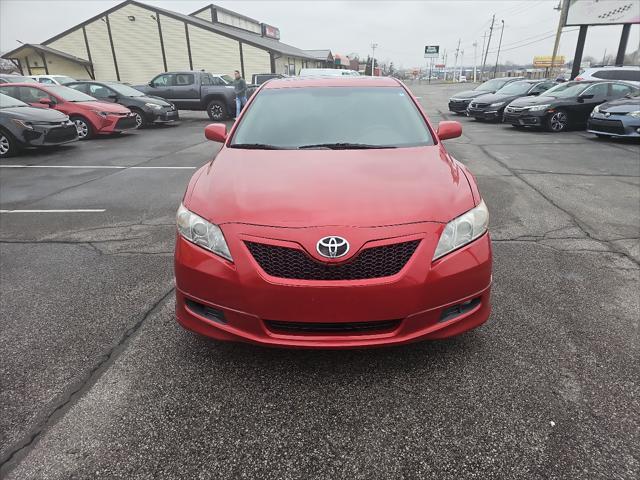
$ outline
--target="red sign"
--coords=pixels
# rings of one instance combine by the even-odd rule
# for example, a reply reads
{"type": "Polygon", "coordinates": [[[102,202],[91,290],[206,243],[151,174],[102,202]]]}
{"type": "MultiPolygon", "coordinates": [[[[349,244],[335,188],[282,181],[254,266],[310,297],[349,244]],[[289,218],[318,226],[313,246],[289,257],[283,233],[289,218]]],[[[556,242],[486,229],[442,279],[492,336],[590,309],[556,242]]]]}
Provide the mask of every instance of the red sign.
{"type": "Polygon", "coordinates": [[[263,36],[276,39],[279,40],[280,38],[280,32],[278,28],[276,27],[265,24],[263,24],[263,36]]]}
{"type": "Polygon", "coordinates": [[[435,66],[434,64],[435,68],[445,68],[445,64],[435,64],[435,66]]]}

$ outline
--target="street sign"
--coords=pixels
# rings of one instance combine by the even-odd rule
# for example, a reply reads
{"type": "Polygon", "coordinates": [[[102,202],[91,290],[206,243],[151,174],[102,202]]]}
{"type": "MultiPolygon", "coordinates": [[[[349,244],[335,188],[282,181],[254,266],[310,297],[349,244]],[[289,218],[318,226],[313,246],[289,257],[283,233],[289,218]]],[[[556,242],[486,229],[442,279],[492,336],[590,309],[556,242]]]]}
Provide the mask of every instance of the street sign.
{"type": "Polygon", "coordinates": [[[429,46],[425,46],[424,53],[424,58],[438,58],[439,56],[439,45],[427,45],[429,46]]]}
{"type": "Polygon", "coordinates": [[[437,68],[445,68],[445,64],[435,64],[434,67],[437,68]]]}
{"type": "MultiPolygon", "coordinates": [[[[552,61],[552,56],[535,56],[533,60],[533,64],[534,68],[546,68],[551,67],[552,61]]],[[[560,67],[565,65],[565,56],[556,56],[553,62],[554,66],[560,67]]]]}

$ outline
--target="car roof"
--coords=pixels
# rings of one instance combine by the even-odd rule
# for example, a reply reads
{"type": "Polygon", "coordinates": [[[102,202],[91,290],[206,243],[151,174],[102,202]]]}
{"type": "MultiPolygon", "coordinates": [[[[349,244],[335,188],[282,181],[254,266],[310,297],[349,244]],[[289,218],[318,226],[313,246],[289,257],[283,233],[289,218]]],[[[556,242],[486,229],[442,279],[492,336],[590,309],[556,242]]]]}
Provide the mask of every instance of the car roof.
{"type": "Polygon", "coordinates": [[[315,77],[311,76],[309,77],[293,77],[274,79],[264,84],[264,89],[298,88],[305,87],[386,87],[400,86],[402,84],[397,80],[390,77],[351,76],[337,76],[315,77]]]}

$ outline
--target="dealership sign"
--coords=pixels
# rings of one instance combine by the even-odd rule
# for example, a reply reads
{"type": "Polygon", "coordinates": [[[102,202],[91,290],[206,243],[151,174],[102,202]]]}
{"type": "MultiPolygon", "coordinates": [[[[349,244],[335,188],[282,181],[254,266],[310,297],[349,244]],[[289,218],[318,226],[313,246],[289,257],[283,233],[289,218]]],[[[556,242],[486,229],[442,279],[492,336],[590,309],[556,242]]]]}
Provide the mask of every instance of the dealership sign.
{"type": "Polygon", "coordinates": [[[565,26],[587,25],[640,24],[640,2],[637,0],[569,0],[569,4],[565,26]]]}
{"type": "MultiPolygon", "coordinates": [[[[552,56],[535,56],[533,60],[533,68],[547,68],[552,66],[552,56]]],[[[565,65],[565,56],[556,56],[553,65],[556,66],[561,66],[565,65]]]]}
{"type": "Polygon", "coordinates": [[[438,58],[439,56],[439,45],[431,45],[429,46],[425,46],[424,53],[424,58],[438,58]]]}
{"type": "Polygon", "coordinates": [[[280,39],[280,32],[278,28],[270,25],[264,24],[262,24],[263,36],[266,37],[272,38],[278,40],[280,39]]]}

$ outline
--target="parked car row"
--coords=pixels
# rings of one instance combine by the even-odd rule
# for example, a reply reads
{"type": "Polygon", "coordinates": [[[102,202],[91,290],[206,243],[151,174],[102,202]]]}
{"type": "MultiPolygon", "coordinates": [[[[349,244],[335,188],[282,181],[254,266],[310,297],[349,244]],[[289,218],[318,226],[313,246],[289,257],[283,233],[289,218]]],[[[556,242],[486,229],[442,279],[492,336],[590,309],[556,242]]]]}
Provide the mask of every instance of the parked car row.
{"type": "Polygon", "coordinates": [[[507,77],[494,79],[480,85],[473,90],[459,93],[449,100],[449,110],[471,116],[479,120],[488,120],[509,123],[516,128],[532,127],[545,129],[552,132],[560,132],[572,128],[586,128],[601,137],[620,136],[640,137],[638,94],[640,96],[640,88],[633,84],[621,81],[589,80],[572,81],[559,84],[550,80],[528,80],[507,77]],[[617,101],[611,108],[608,102],[617,101]]]}

